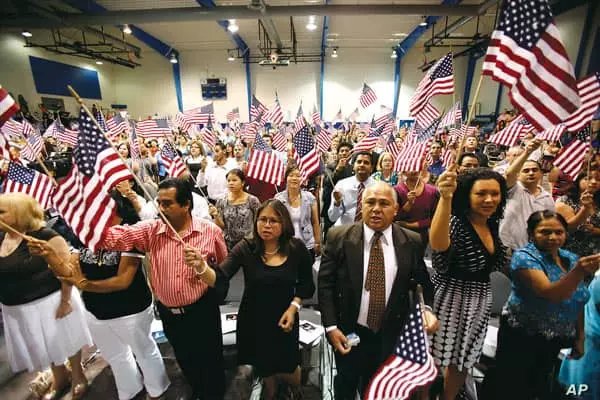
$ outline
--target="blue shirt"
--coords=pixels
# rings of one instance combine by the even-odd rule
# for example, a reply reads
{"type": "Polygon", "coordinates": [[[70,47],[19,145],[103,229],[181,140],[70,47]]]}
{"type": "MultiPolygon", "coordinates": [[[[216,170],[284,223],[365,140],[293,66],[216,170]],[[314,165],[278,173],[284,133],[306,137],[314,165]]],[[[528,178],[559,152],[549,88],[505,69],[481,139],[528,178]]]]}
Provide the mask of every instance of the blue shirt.
{"type": "Polygon", "coordinates": [[[531,269],[544,271],[551,283],[557,282],[573,268],[578,259],[577,255],[566,250],[559,249],[559,255],[563,261],[563,266],[567,272],[563,271],[554,261],[550,255],[537,249],[533,243],[529,242],[526,246],[514,252],[511,264],[511,272],[513,276],[511,293],[503,311],[503,315],[507,315],[510,326],[523,328],[530,334],[541,334],[549,339],[557,337],[575,337],[577,319],[590,295],[585,285],[582,281],[569,299],[554,303],[535,294],[532,289],[524,285],[516,276],[516,272],[523,269],[531,269]]]}
{"type": "Polygon", "coordinates": [[[429,173],[438,177],[446,170],[441,160],[442,159],[439,159],[432,164],[427,169],[429,173]]]}
{"type": "Polygon", "coordinates": [[[155,157],[157,161],[158,175],[161,177],[165,177],[166,175],[166,169],[160,153],[161,152],[157,152],[155,157]]]}

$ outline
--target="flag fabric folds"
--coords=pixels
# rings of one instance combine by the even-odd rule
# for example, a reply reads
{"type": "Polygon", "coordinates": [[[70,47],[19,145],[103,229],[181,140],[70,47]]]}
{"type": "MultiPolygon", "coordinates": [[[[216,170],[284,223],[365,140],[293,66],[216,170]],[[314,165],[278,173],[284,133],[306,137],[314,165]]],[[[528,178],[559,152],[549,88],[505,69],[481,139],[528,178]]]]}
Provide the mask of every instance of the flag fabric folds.
{"type": "Polygon", "coordinates": [[[311,116],[313,124],[313,125],[320,126],[322,122],[320,116],[316,106],[313,106],[312,116],[311,116]]]}
{"type": "Polygon", "coordinates": [[[21,156],[25,159],[29,161],[35,161],[37,157],[41,152],[44,146],[44,139],[36,132],[32,132],[25,140],[25,145],[21,152],[21,156]]]}
{"type": "Polygon", "coordinates": [[[279,125],[283,122],[284,116],[278,98],[276,98],[275,103],[270,110],[269,110],[264,119],[265,122],[270,122],[275,125],[279,125]]]}
{"type": "Polygon", "coordinates": [[[512,0],[503,2],[498,27],[493,33],[482,68],[482,74],[490,76],[508,87],[511,102],[534,126],[538,131],[542,131],[560,123],[577,110],[581,103],[572,65],[562,42],[547,0],[512,0]]]}
{"type": "Polygon", "coordinates": [[[416,302],[409,316],[398,339],[393,353],[380,368],[372,378],[365,393],[364,400],[401,400],[408,399],[414,390],[432,382],[438,374],[433,358],[428,350],[427,339],[423,326],[423,320],[421,306],[416,302]]]}
{"type": "Polygon", "coordinates": [[[576,133],[572,141],[566,145],[555,159],[553,163],[560,171],[566,174],[575,180],[578,175],[583,168],[584,159],[589,147],[589,141],[591,133],[590,126],[588,125],[580,131],[576,133]]]}
{"type": "Polygon", "coordinates": [[[173,146],[170,141],[166,141],[162,147],[161,152],[161,157],[165,166],[168,175],[172,177],[177,178],[184,174],[187,170],[184,164],[182,159],[177,152],[173,146]]]}
{"type": "Polygon", "coordinates": [[[416,121],[419,126],[425,127],[430,125],[433,121],[441,116],[441,112],[434,106],[431,103],[427,102],[421,111],[415,117],[416,121]]]}
{"type": "Polygon", "coordinates": [[[418,115],[423,109],[433,96],[440,94],[452,94],[454,90],[453,68],[452,61],[452,54],[450,53],[436,62],[436,64],[428,71],[426,75],[419,84],[409,104],[409,111],[412,116],[418,115]]]}
{"type": "Polygon", "coordinates": [[[54,206],[81,241],[94,252],[103,234],[111,224],[117,206],[108,193],[117,183],[133,178],[130,172],[88,115],[81,109],[79,119],[79,126],[80,132],[77,144],[73,152],[73,166],[66,178],[56,188],[53,200],[54,206]]]}
{"type": "Polygon", "coordinates": [[[166,119],[150,119],[138,122],[137,121],[136,127],[138,137],[145,139],[160,138],[167,136],[171,133],[171,129],[166,119]]]}
{"type": "Polygon", "coordinates": [[[14,100],[8,93],[5,89],[0,86],[0,127],[13,115],[19,110],[19,107],[14,100]]]}
{"type": "Polygon", "coordinates": [[[317,127],[316,132],[317,132],[316,137],[317,150],[322,153],[326,152],[329,150],[333,138],[331,133],[325,128],[317,127]]]}
{"type": "Polygon", "coordinates": [[[529,122],[524,115],[520,115],[512,121],[508,126],[495,134],[491,135],[488,141],[499,145],[510,147],[516,145],[522,137],[523,137],[528,133],[534,130],[533,126],[529,122]]]}
{"type": "MultiPolygon", "coordinates": [[[[200,124],[206,124],[210,120],[214,121],[214,106],[212,102],[210,104],[197,108],[185,111],[176,115],[175,121],[179,127],[186,131],[190,130],[192,126],[200,124]]],[[[142,133],[138,130],[138,136],[143,137],[142,133]]]]}
{"type": "Polygon", "coordinates": [[[273,137],[272,142],[273,140],[273,145],[277,151],[284,152],[287,150],[287,138],[285,134],[285,129],[280,128],[275,134],[273,137]]]}
{"type": "Polygon", "coordinates": [[[293,138],[293,155],[300,169],[301,177],[301,181],[304,182],[320,169],[319,160],[319,156],[315,148],[314,139],[310,134],[308,126],[304,126],[293,138]]]}
{"type": "Polygon", "coordinates": [[[462,111],[460,107],[460,101],[459,101],[445,114],[440,123],[440,127],[447,127],[451,126],[454,127],[462,121],[462,111]]]}
{"type": "Polygon", "coordinates": [[[372,88],[365,83],[364,82],[359,101],[362,107],[366,108],[372,104],[377,100],[377,97],[375,93],[372,88]]]}
{"type": "Polygon", "coordinates": [[[250,115],[251,121],[256,121],[260,122],[262,118],[268,111],[267,107],[257,99],[255,95],[252,96],[250,111],[250,115]]]}
{"type": "Polygon", "coordinates": [[[590,123],[595,113],[599,109],[600,101],[600,74],[598,72],[590,76],[579,81],[577,85],[581,101],[581,105],[580,108],[567,118],[564,123],[570,132],[577,132],[582,129],[585,125],[590,123]]]}
{"type": "Polygon", "coordinates": [[[239,119],[240,117],[239,107],[236,107],[227,113],[226,117],[227,121],[234,121],[239,119]]]}
{"type": "Polygon", "coordinates": [[[37,171],[23,166],[11,160],[8,168],[5,185],[5,192],[10,193],[17,192],[26,194],[36,199],[45,210],[52,206],[52,201],[53,185],[51,180],[48,176],[37,171]]]}
{"type": "Polygon", "coordinates": [[[261,134],[256,133],[254,143],[253,150],[248,161],[248,167],[247,176],[258,180],[279,186],[283,183],[285,168],[283,162],[277,154],[271,149],[260,135],[261,134]]]}

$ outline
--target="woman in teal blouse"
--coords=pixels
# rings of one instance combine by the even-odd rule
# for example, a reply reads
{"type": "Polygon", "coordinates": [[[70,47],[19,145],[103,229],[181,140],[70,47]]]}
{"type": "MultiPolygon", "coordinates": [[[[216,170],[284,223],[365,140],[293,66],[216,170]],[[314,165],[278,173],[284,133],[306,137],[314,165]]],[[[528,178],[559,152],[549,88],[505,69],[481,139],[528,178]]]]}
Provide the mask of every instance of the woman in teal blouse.
{"type": "Polygon", "coordinates": [[[550,389],[554,380],[550,375],[561,348],[572,347],[571,358],[579,358],[583,353],[584,334],[583,329],[583,309],[590,295],[583,281],[585,277],[595,272],[600,264],[600,254],[579,258],[575,254],[561,248],[566,240],[567,224],[563,217],[552,211],[537,211],[528,218],[528,230],[530,241],[527,245],[513,254],[511,266],[512,291],[502,313],[499,331],[495,366],[489,370],[484,383],[482,399],[552,399],[550,389]]]}
{"type": "Polygon", "coordinates": [[[374,180],[378,181],[382,181],[388,183],[393,186],[397,185],[398,181],[398,173],[392,169],[394,169],[394,159],[391,153],[387,152],[382,152],[379,157],[377,165],[377,171],[372,176],[374,180]]]}

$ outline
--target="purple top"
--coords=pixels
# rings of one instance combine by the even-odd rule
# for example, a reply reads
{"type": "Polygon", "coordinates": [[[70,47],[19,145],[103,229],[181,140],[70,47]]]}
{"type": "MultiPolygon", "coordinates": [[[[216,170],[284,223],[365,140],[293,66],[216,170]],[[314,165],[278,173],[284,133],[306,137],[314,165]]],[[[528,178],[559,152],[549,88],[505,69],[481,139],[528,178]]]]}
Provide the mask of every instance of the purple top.
{"type": "Polygon", "coordinates": [[[427,241],[426,234],[429,227],[439,199],[439,192],[435,186],[425,183],[423,191],[415,200],[410,212],[403,211],[402,208],[405,204],[407,202],[409,189],[403,181],[394,187],[398,195],[400,209],[396,217],[396,221],[418,222],[419,227],[418,231],[427,241]]]}

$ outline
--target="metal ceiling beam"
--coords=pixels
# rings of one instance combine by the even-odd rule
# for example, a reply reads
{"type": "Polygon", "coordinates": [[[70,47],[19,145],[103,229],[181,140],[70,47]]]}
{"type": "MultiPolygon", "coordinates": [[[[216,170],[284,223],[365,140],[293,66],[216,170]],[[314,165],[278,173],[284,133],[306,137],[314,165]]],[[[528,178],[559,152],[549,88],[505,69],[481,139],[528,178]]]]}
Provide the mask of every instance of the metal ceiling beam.
{"type": "MultiPolygon", "coordinates": [[[[132,35],[168,60],[173,55],[179,59],[179,52],[174,48],[136,26],[130,24],[132,35]]],[[[65,3],[85,14],[78,15],[85,15],[88,13],[100,13],[109,12],[101,5],[92,0],[61,0],[65,3]]],[[[180,71],[180,64],[176,63],[172,65],[174,79],[174,83],[179,111],[183,111],[182,94],[180,71]]],[[[111,24],[97,24],[100,25],[113,25],[111,24]]]]}
{"type": "MultiPolygon", "coordinates": [[[[84,14],[62,13],[58,14],[70,25],[110,25],[192,21],[207,20],[252,19],[262,18],[261,11],[250,9],[245,6],[224,6],[213,8],[178,8],[135,10],[101,11],[97,9],[89,10],[84,14]]],[[[420,16],[424,15],[451,16],[475,16],[480,15],[481,6],[475,5],[458,6],[450,5],[338,5],[326,4],[316,5],[282,6],[265,6],[265,13],[271,17],[284,16],[324,16],[343,15],[354,16],[377,15],[387,15],[420,16]]],[[[6,16],[0,22],[0,26],[28,28],[41,27],[55,27],[56,23],[52,26],[48,26],[50,22],[34,16],[22,17],[6,16]]],[[[69,3],[78,3],[89,4],[87,0],[63,0],[69,3]]]]}

